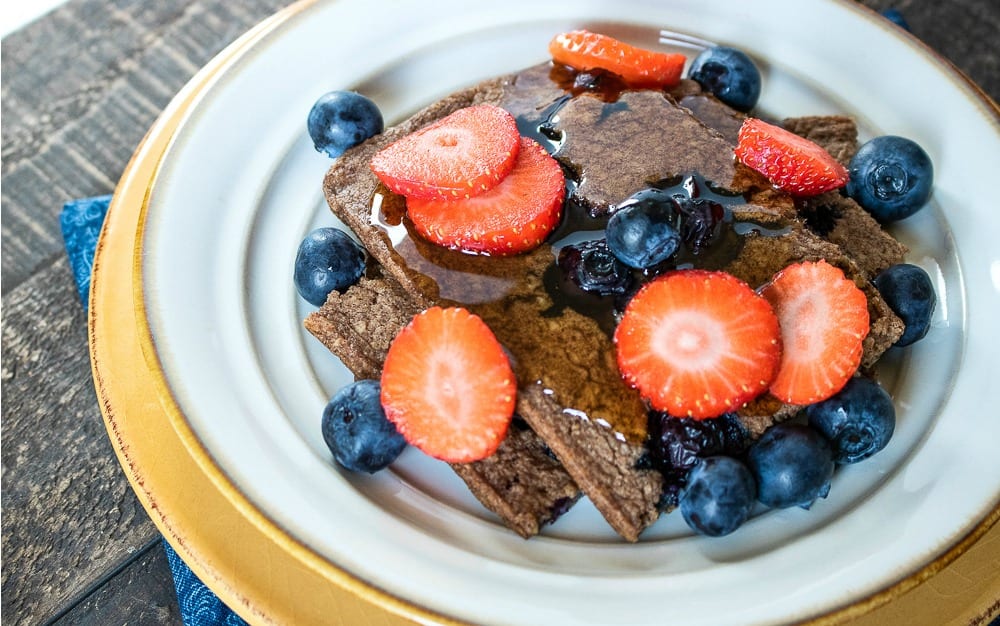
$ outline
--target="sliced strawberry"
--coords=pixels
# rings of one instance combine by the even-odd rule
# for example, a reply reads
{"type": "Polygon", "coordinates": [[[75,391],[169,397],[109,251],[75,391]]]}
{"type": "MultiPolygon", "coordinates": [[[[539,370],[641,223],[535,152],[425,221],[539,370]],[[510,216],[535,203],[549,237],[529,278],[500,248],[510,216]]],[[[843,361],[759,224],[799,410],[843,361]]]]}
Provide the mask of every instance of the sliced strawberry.
{"type": "Polygon", "coordinates": [[[735,150],[736,157],[745,165],[763,175],[778,189],[800,196],[811,196],[838,188],[846,184],[849,177],[848,170],[818,144],[788,131],[755,118],[746,118],[738,134],[738,144],[735,150]]]}
{"type": "Polygon", "coordinates": [[[629,85],[635,87],[655,87],[670,88],[679,84],[686,57],[681,54],[657,52],[635,47],[608,36],[583,30],[577,30],[557,35],[549,44],[549,52],[555,61],[582,71],[597,69],[603,69],[618,75],[629,85]]]}
{"type": "Polygon", "coordinates": [[[457,200],[428,200],[407,198],[407,212],[418,233],[425,238],[439,245],[468,252],[499,256],[516,254],[536,248],[560,222],[565,191],[565,178],[560,166],[536,141],[522,137],[518,158],[511,173],[495,187],[472,198],[457,200]]]}
{"type": "Polygon", "coordinates": [[[735,410],[767,389],[777,370],[781,352],[780,333],[777,319],[769,304],[745,283],[727,273],[701,270],[678,270],[664,275],[646,284],[631,300],[615,333],[618,364],[626,380],[637,388],[654,408],[678,417],[709,418],[735,410]]]}
{"type": "Polygon", "coordinates": [[[492,332],[481,319],[463,308],[447,308],[433,307],[417,315],[394,339],[386,357],[381,378],[381,401],[386,414],[407,441],[430,456],[450,462],[470,462],[490,456],[504,438],[513,415],[516,396],[516,381],[505,352],[492,332]]]}
{"type": "Polygon", "coordinates": [[[837,393],[847,382],[858,368],[862,355],[862,342],[870,330],[866,295],[837,268],[824,261],[792,264],[779,272],[760,291],[771,304],[778,316],[784,348],[779,371],[769,390],[774,396],[789,404],[806,405],[823,400],[837,393]]]}
{"type": "Polygon", "coordinates": [[[479,105],[461,109],[396,141],[375,154],[371,162],[371,169],[389,189],[404,196],[422,198],[465,198],[474,196],[492,188],[509,173],[513,166],[520,146],[520,138],[514,117],[502,108],[492,105],[479,105]]]}

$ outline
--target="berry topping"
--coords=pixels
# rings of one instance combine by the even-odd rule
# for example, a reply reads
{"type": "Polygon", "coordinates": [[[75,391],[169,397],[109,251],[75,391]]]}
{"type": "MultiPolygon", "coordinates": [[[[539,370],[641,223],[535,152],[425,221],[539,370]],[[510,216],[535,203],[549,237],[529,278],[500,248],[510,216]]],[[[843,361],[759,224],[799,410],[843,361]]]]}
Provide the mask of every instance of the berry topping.
{"type": "Polygon", "coordinates": [[[748,465],[757,483],[759,502],[774,508],[786,508],[797,506],[808,509],[815,500],[828,494],[834,467],[830,445],[824,437],[808,426],[797,424],[781,423],[767,430],[750,449],[747,457],[748,465]]]}
{"type": "Polygon", "coordinates": [[[371,162],[371,169],[390,190],[410,198],[437,199],[455,199],[473,197],[495,187],[513,168],[520,146],[520,138],[514,117],[502,108],[492,105],[478,105],[461,109],[396,141],[374,155],[371,162]]]}
{"type": "Polygon", "coordinates": [[[812,196],[841,187],[848,181],[848,171],[825,150],[816,143],[758,119],[748,117],[740,128],[735,155],[744,165],[760,173],[779,189],[798,196],[812,196]]]}
{"type": "Polygon", "coordinates": [[[614,256],[609,249],[605,240],[599,239],[564,246],[559,252],[557,264],[573,283],[583,291],[599,295],[621,295],[627,293],[632,283],[632,277],[629,269],[614,256]]]}
{"type": "Polygon", "coordinates": [[[805,409],[810,425],[826,437],[833,449],[833,461],[842,464],[855,463],[871,456],[885,447],[893,434],[895,423],[895,412],[891,397],[877,382],[869,378],[853,377],[837,394],[826,400],[809,406],[805,409]]]}
{"type": "Polygon", "coordinates": [[[619,75],[630,87],[672,87],[679,84],[686,58],[682,54],[657,52],[635,47],[608,36],[583,30],[577,30],[557,35],[549,44],[549,52],[555,61],[582,71],[603,69],[619,75]]]}
{"type": "Polygon", "coordinates": [[[905,324],[904,332],[894,345],[899,346],[907,346],[923,338],[929,330],[932,316],[936,305],[937,297],[929,275],[919,266],[904,263],[891,266],[874,278],[873,283],[887,304],[905,324]]]}
{"type": "Polygon", "coordinates": [[[862,357],[862,342],[870,330],[866,295],[839,269],[820,259],[816,262],[802,262],[788,266],[779,272],[761,290],[761,294],[771,303],[780,323],[783,348],[780,367],[769,391],[785,403],[803,405],[823,400],[838,392],[856,371],[862,357]]]}
{"type": "Polygon", "coordinates": [[[750,471],[742,462],[728,456],[713,456],[703,460],[689,473],[687,485],[680,497],[680,511],[689,527],[701,534],[713,537],[723,536],[732,533],[748,519],[754,505],[757,494],[756,483],[750,471]]]}
{"type": "Polygon", "coordinates": [[[849,164],[850,180],[846,188],[849,195],[878,220],[882,222],[896,221],[910,216],[924,206],[930,197],[933,181],[933,165],[927,153],[916,143],[908,139],[896,136],[881,136],[868,141],[859,148],[849,164]]]}
{"type": "Polygon", "coordinates": [[[321,422],[323,438],[339,464],[352,471],[373,473],[384,468],[394,461],[406,446],[406,441],[386,417],[380,402],[380,386],[377,380],[361,380],[348,385],[337,392],[324,409],[321,422]]]}
{"type": "Polygon", "coordinates": [[[312,107],[307,118],[307,129],[317,151],[324,152],[331,158],[336,158],[348,149],[383,131],[384,125],[383,118],[376,104],[366,97],[352,91],[334,91],[321,96],[312,107]]]}
{"type": "Polygon", "coordinates": [[[663,494],[661,500],[661,508],[670,509],[678,505],[679,493],[686,483],[688,472],[703,458],[716,455],[723,455],[735,457],[742,455],[749,443],[749,433],[735,414],[725,414],[717,418],[698,419],[674,417],[666,413],[650,412],[648,424],[650,461],[664,476],[663,494]]]}
{"type": "Polygon", "coordinates": [[[495,187],[472,198],[453,200],[407,198],[407,213],[419,234],[433,243],[466,252],[500,256],[520,253],[536,248],[560,222],[565,191],[565,178],[560,166],[536,141],[522,137],[518,156],[511,172],[495,187]]]}
{"type": "Polygon", "coordinates": [[[776,372],[781,352],[779,324],[769,304],[747,285],[729,274],[699,270],[680,270],[665,274],[646,284],[630,301],[615,334],[618,364],[626,380],[637,388],[655,409],[680,417],[708,418],[735,410],[767,389],[776,372]]]}
{"type": "Polygon", "coordinates": [[[343,231],[329,226],[312,230],[300,243],[294,263],[293,280],[297,290],[301,297],[315,306],[323,306],[329,293],[335,290],[342,292],[358,281],[364,272],[366,263],[366,251],[343,231]]]}
{"type": "Polygon", "coordinates": [[[755,107],[761,91],[761,78],[759,70],[753,62],[744,52],[730,47],[719,46],[704,50],[695,58],[689,70],[689,77],[694,80],[724,103],[738,110],[746,112],[755,107]]]}
{"type": "Polygon", "coordinates": [[[673,224],[675,216],[672,198],[666,194],[657,190],[647,190],[634,195],[620,205],[618,209],[610,219],[606,227],[607,244],[612,253],[624,264],[637,269],[646,269],[665,261],[677,251],[682,239],[673,224]]]}
{"type": "Polygon", "coordinates": [[[390,346],[383,367],[381,400],[388,419],[394,423],[407,442],[431,456],[448,462],[463,463],[482,459],[492,455],[505,436],[512,419],[516,396],[516,381],[504,349],[482,319],[462,308],[433,307],[419,314],[399,333],[390,346]]]}

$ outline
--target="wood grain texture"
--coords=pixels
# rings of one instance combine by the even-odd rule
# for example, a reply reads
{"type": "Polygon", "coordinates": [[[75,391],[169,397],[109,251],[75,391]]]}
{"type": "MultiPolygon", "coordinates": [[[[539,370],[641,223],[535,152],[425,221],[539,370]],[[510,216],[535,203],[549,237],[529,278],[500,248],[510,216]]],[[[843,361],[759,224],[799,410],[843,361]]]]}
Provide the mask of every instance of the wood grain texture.
{"type": "Polygon", "coordinates": [[[156,539],[148,548],[137,554],[135,560],[128,563],[106,581],[98,581],[99,585],[51,622],[51,626],[103,626],[125,624],[181,625],[182,621],[174,590],[171,572],[161,539],[156,539]]]}
{"type": "Polygon", "coordinates": [[[66,259],[60,257],[3,297],[3,393],[2,447],[3,533],[2,611],[5,623],[31,623],[33,618],[51,616],[104,572],[114,569],[124,559],[158,535],[124,478],[105,432],[89,373],[86,322],[75,293],[65,287],[73,282],[66,259]]]}
{"type": "MultiPolygon", "coordinates": [[[[171,600],[173,589],[161,551],[143,549],[158,536],[125,481],[103,429],[90,376],[84,318],[63,253],[57,215],[66,200],[111,192],[133,151],[162,108],[199,68],[241,33],[291,0],[263,0],[229,3],[218,0],[72,0],[63,7],[3,39],[0,84],[2,207],[2,446],[3,529],[2,611],[4,624],[38,624],[57,617],[60,624],[180,623],[171,600]]],[[[865,0],[861,3],[877,10],[900,8],[915,34],[963,70],[995,99],[1000,99],[1000,8],[998,0],[865,0]]]]}

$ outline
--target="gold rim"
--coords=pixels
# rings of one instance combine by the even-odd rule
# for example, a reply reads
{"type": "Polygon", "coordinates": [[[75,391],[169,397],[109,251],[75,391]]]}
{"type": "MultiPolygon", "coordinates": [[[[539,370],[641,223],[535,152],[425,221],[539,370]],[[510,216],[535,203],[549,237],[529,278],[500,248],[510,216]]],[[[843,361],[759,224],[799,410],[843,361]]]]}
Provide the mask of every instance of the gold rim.
{"type": "MultiPolygon", "coordinates": [[[[408,623],[410,619],[450,624],[460,623],[396,597],[344,571],[305,546],[260,511],[222,472],[198,439],[173,398],[158,360],[144,308],[140,264],[141,238],[150,191],[158,175],[162,159],[179,125],[193,108],[198,96],[266,37],[314,4],[317,0],[300,0],[252,29],[217,56],[174,99],[137,149],[117,188],[95,258],[89,324],[93,374],[109,436],[129,480],[155,525],[195,572],[225,603],[254,623],[317,623],[335,615],[342,621],[351,614],[368,621],[379,615],[385,624],[408,623]],[[170,444],[171,457],[140,439],[153,430],[151,441],[170,444]],[[178,473],[178,465],[183,465],[181,486],[163,478],[164,471],[178,473]],[[218,545],[255,546],[241,557],[218,545]],[[210,514],[225,522],[223,530],[205,527],[210,514]],[[290,608],[286,594],[291,592],[307,601],[290,608]],[[122,323],[136,329],[136,336],[122,340],[122,323]],[[134,292],[125,294],[114,286],[130,279],[134,292]],[[202,490],[192,502],[183,497],[197,486],[202,490]]],[[[907,593],[951,564],[992,528],[1000,517],[999,503],[987,517],[944,554],[888,588],[808,622],[817,625],[839,624],[865,615],[907,593]]],[[[988,109],[997,112],[997,106],[980,89],[974,89],[988,109]]]]}

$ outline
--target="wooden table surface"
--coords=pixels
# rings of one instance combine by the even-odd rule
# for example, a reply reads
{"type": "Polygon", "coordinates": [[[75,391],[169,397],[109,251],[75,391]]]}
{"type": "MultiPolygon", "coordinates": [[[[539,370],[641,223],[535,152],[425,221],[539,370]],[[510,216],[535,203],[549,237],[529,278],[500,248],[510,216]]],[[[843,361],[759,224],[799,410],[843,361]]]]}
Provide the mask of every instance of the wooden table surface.
{"type": "MultiPolygon", "coordinates": [[[[2,39],[2,405],[2,618],[4,624],[181,624],[170,574],[158,533],[132,493],[107,441],[91,378],[85,318],[63,249],[57,215],[67,199],[111,193],[132,152],[164,106],[200,67],[245,30],[287,4],[289,0],[251,0],[237,3],[218,0],[75,0],[2,39]]],[[[863,0],[876,10],[894,6],[904,13],[914,33],[962,69],[995,100],[1000,100],[1000,8],[998,0],[863,0]]]]}

